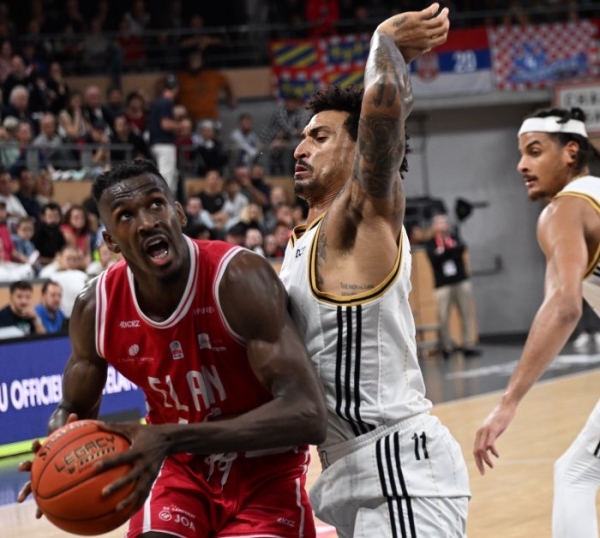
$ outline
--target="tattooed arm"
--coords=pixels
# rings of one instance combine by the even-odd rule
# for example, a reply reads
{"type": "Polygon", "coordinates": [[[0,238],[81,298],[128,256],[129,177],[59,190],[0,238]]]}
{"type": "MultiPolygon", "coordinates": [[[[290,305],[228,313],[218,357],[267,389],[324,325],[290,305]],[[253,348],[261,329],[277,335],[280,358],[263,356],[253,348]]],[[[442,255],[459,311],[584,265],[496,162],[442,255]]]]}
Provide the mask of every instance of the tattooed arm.
{"type": "Polygon", "coordinates": [[[440,5],[434,4],[423,11],[400,14],[383,21],[374,33],[365,71],[365,90],[360,117],[357,147],[352,175],[353,188],[352,205],[365,217],[369,215],[378,216],[391,223],[397,235],[402,224],[404,209],[404,195],[399,171],[405,154],[406,141],[405,132],[405,121],[412,107],[413,98],[407,63],[435,46],[443,43],[446,39],[449,26],[447,8],[436,15],[440,5]]]}

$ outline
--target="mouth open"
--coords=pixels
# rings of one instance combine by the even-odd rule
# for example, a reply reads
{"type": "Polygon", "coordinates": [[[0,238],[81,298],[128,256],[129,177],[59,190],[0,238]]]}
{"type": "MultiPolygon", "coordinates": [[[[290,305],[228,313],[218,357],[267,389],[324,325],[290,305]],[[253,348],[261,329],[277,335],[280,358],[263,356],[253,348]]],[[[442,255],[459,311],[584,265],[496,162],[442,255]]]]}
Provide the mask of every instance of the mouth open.
{"type": "Polygon", "coordinates": [[[154,263],[158,265],[162,265],[166,263],[170,260],[169,251],[169,244],[163,239],[158,238],[151,241],[147,244],[145,249],[147,254],[151,258],[154,263]]]}

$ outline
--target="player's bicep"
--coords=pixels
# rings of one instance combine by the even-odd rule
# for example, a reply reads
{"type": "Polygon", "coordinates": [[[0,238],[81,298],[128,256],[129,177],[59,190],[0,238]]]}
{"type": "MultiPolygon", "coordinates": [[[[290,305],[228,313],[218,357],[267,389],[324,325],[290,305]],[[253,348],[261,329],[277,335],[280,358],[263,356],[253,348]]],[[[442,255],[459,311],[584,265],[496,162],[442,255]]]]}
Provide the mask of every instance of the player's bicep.
{"type": "Polygon", "coordinates": [[[244,252],[236,256],[230,263],[220,287],[221,292],[221,306],[228,322],[234,331],[245,339],[250,363],[256,374],[265,387],[275,394],[281,384],[299,385],[305,382],[307,391],[315,386],[316,380],[307,350],[287,310],[287,295],[281,282],[268,262],[258,255],[244,252]]]}
{"type": "Polygon", "coordinates": [[[91,282],[78,297],[75,303],[69,327],[71,346],[71,354],[64,371],[63,382],[63,404],[70,407],[83,418],[96,408],[100,401],[107,374],[107,362],[99,357],[96,350],[95,329],[95,282],[91,282]]]}

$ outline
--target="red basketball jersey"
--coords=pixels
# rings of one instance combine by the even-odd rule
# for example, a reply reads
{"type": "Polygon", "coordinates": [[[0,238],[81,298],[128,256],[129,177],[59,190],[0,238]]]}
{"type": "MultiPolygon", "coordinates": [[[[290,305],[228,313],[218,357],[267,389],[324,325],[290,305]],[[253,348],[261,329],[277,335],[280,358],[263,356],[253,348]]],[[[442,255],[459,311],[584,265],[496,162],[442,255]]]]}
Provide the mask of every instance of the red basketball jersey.
{"type": "Polygon", "coordinates": [[[133,274],[122,260],[100,275],[96,292],[96,351],[120,373],[144,391],[148,407],[147,421],[152,424],[171,423],[195,423],[224,416],[244,413],[259,406],[273,398],[257,379],[249,363],[243,339],[232,331],[224,317],[219,304],[219,285],[228,264],[240,248],[223,242],[190,240],[186,238],[191,253],[191,268],[184,294],[178,306],[169,318],[161,322],[150,320],[139,308],[135,294],[133,274]]]}

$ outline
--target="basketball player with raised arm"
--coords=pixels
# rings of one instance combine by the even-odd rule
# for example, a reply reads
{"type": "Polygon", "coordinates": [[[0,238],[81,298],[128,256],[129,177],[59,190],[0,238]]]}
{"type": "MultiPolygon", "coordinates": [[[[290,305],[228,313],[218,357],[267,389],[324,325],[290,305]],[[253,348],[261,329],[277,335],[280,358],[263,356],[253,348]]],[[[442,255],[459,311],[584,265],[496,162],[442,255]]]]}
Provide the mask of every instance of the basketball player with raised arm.
{"type": "Polygon", "coordinates": [[[307,104],[312,116],[295,151],[294,189],[309,205],[307,224],[296,228],[287,248],[280,275],[289,293],[291,313],[305,341],[325,389],[329,420],[327,439],[318,447],[324,470],[309,494],[317,517],[335,526],[340,538],[464,537],[470,491],[466,466],[459,445],[435,416],[430,415],[431,403],[425,396],[425,387],[417,359],[414,322],[408,300],[412,256],[403,223],[405,200],[400,172],[405,153],[405,123],[413,102],[407,62],[446,40],[449,25],[448,11],[435,4],[422,11],[399,14],[381,23],[373,35],[365,72],[365,90],[332,86],[317,92],[307,104]]]}
{"type": "MultiPolygon", "coordinates": [[[[94,180],[93,193],[106,229],[103,237],[109,249],[125,258],[95,278],[77,298],[70,326],[72,353],[65,369],[62,400],[49,423],[51,432],[74,418],[97,418],[109,364],[144,391],[149,425],[136,424],[110,425],[110,430],[122,433],[132,441],[131,449],[102,463],[104,469],[129,461],[134,466],[131,473],[107,487],[105,495],[136,479],[135,490],[121,505],[135,504],[139,509],[130,520],[127,538],[316,537],[312,514],[304,487],[309,455],[307,444],[322,442],[327,427],[323,393],[308,353],[287,311],[287,294],[271,265],[262,257],[245,249],[217,241],[195,241],[181,234],[186,215],[154,165],[145,161],[135,161],[113,169],[94,180]]],[[[28,483],[18,497],[22,502],[31,490],[28,483]]],[[[29,471],[29,461],[20,470],[29,471]]]]}
{"type": "MultiPolygon", "coordinates": [[[[537,227],[537,238],[546,258],[545,290],[544,299],[535,317],[519,362],[498,405],[494,408],[477,432],[474,447],[475,460],[480,473],[484,474],[486,465],[493,468],[490,453],[499,458],[496,441],[513,420],[520,402],[566,343],[576,327],[582,311],[582,297],[600,315],[600,178],[590,175],[588,164],[593,156],[600,158],[599,154],[587,138],[584,112],[580,108],[542,110],[524,121],[518,133],[520,158],[518,169],[524,179],[530,200],[551,200],[540,215],[537,227]]],[[[553,538],[598,538],[595,498],[600,481],[600,400],[596,405],[583,429],[570,447],[556,463],[554,469],[553,538]]]]}

